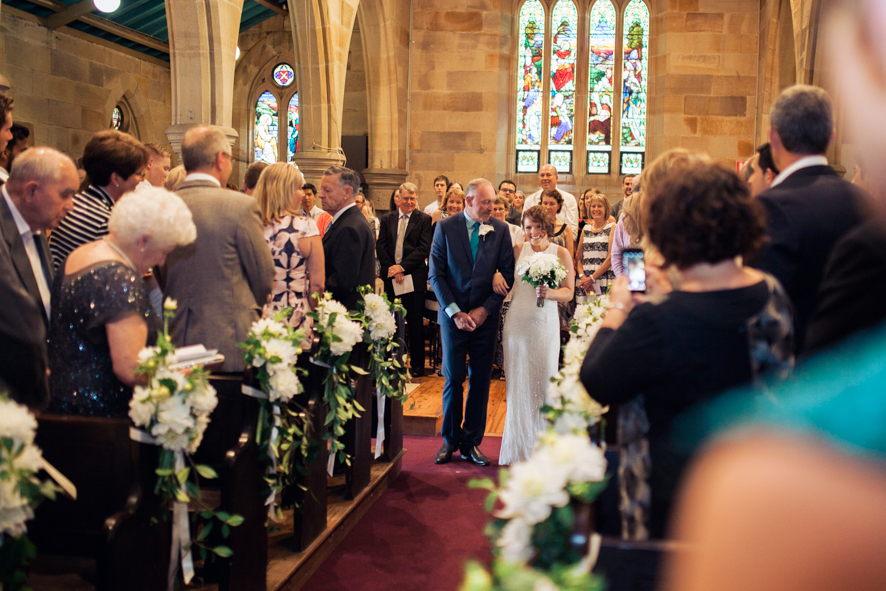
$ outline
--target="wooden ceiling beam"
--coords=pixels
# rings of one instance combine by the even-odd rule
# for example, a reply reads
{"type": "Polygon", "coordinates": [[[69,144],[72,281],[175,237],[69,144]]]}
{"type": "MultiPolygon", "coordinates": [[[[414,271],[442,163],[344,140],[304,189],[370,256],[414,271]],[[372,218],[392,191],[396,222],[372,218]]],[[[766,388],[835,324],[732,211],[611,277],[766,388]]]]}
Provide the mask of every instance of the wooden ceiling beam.
{"type": "Polygon", "coordinates": [[[279,14],[284,15],[289,15],[288,11],[285,7],[274,0],[255,0],[253,1],[279,14]]]}
{"type": "Polygon", "coordinates": [[[66,25],[95,10],[95,6],[93,0],[80,0],[80,1],[67,7],[62,11],[49,16],[45,19],[47,28],[54,30],[66,25]]]}

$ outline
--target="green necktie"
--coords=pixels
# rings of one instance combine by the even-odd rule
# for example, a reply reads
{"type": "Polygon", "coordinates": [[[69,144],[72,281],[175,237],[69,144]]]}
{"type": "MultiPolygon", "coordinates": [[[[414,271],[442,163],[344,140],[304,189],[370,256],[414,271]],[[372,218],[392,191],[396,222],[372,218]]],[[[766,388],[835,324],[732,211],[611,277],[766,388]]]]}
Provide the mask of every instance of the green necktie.
{"type": "Polygon", "coordinates": [[[472,254],[474,261],[476,261],[478,248],[479,244],[479,222],[474,222],[472,229],[472,233],[470,239],[470,243],[472,254]]]}

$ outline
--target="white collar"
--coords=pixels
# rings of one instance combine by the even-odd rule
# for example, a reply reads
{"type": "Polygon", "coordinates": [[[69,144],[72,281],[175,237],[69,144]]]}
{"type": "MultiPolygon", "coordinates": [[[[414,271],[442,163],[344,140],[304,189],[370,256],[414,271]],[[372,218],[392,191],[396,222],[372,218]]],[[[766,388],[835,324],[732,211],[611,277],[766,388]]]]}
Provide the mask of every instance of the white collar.
{"type": "Polygon", "coordinates": [[[329,227],[336,222],[345,211],[353,207],[356,207],[356,203],[351,203],[345,206],[341,209],[333,216],[332,220],[329,224],[329,227]]]}
{"type": "Polygon", "coordinates": [[[10,209],[17,228],[21,236],[24,237],[28,236],[34,233],[28,224],[21,215],[19,211],[9,196],[6,186],[5,185],[0,189],[10,209]]]}
{"type": "Polygon", "coordinates": [[[324,210],[319,207],[319,206],[315,204],[312,208],[309,213],[311,214],[320,215],[324,210]]]}
{"type": "Polygon", "coordinates": [[[813,166],[828,166],[829,164],[826,157],[822,155],[812,155],[800,159],[781,172],[773,181],[770,186],[770,188],[774,187],[780,184],[796,171],[813,166]]]}
{"type": "Polygon", "coordinates": [[[466,209],[462,211],[467,221],[467,226],[469,227],[476,223],[482,224],[482,222],[477,221],[479,220],[474,220],[468,213],[466,209]]]}
{"type": "Polygon", "coordinates": [[[403,213],[402,211],[398,209],[398,219],[405,217],[405,218],[409,219],[411,215],[415,210],[414,211],[407,214],[403,213]]]}
{"type": "Polygon", "coordinates": [[[9,176],[8,172],[4,167],[0,167],[0,177],[4,182],[8,180],[9,176]]]}
{"type": "Polygon", "coordinates": [[[184,182],[193,181],[208,181],[213,183],[217,186],[221,187],[220,181],[216,178],[206,173],[194,172],[187,175],[184,182]]]}

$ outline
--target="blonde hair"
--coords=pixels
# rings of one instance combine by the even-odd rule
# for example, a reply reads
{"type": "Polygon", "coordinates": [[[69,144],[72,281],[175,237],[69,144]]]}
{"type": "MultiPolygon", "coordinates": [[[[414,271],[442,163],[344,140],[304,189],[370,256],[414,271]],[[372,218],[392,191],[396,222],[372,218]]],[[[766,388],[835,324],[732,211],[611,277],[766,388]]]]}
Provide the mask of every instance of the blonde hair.
{"type": "Polygon", "coordinates": [[[461,190],[457,188],[451,188],[445,195],[442,203],[441,208],[444,212],[447,211],[447,207],[452,196],[460,198],[464,207],[466,204],[465,197],[465,193],[461,190]]]}
{"type": "Polygon", "coordinates": [[[297,204],[292,203],[293,194],[304,185],[304,177],[300,170],[294,164],[278,162],[270,165],[263,170],[256,184],[253,196],[257,200],[262,217],[263,224],[268,225],[280,221],[286,215],[290,215],[298,210],[297,204]]]}
{"type": "Polygon", "coordinates": [[[164,182],[163,187],[167,190],[172,191],[176,191],[186,178],[187,173],[183,165],[179,164],[170,170],[164,182]]]}
{"type": "Polygon", "coordinates": [[[611,207],[608,200],[604,194],[596,193],[587,197],[585,204],[588,216],[586,217],[591,218],[590,211],[591,209],[591,205],[594,201],[598,201],[604,205],[604,223],[607,223],[611,214],[611,207]]]}

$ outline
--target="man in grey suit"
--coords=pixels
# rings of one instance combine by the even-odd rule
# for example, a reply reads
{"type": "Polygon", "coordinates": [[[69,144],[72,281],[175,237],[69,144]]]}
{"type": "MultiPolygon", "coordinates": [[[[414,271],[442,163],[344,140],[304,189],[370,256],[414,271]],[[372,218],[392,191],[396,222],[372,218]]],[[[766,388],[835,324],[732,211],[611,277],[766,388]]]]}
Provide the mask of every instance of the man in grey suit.
{"type": "Polygon", "coordinates": [[[35,408],[43,408],[50,399],[46,379],[46,335],[48,331],[50,312],[50,289],[52,282],[53,268],[49,261],[45,231],[56,227],[73,207],[73,198],[79,182],[74,164],[66,155],[49,148],[35,148],[18,156],[7,183],[0,190],[0,301],[0,377],[12,391],[12,398],[35,408]]]}
{"type": "Polygon", "coordinates": [[[235,373],[244,371],[244,360],[236,344],[245,341],[252,323],[260,318],[262,308],[271,292],[274,276],[274,267],[269,247],[264,238],[260,212],[255,198],[224,188],[232,170],[232,156],[230,142],[219,128],[203,126],[190,129],[182,140],[182,160],[188,175],[176,192],[190,208],[197,231],[197,240],[188,246],[176,249],[168,256],[165,268],[160,274],[160,282],[165,294],[179,303],[171,324],[172,340],[176,346],[203,344],[208,348],[217,349],[226,357],[221,372],[235,373]]]}

